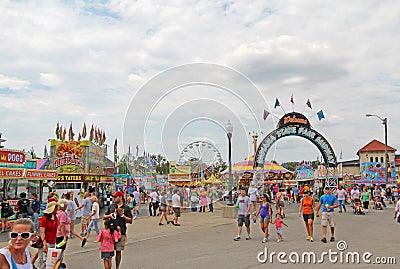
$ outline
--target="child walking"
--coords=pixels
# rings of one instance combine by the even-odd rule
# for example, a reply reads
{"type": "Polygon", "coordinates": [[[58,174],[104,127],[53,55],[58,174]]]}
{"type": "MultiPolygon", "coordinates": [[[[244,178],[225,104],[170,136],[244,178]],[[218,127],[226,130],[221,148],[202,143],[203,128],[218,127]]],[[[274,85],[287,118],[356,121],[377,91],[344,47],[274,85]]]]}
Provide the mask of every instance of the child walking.
{"type": "Polygon", "coordinates": [[[277,243],[279,243],[282,239],[283,241],[282,230],[282,224],[288,227],[288,226],[281,218],[281,214],[277,213],[276,216],[275,221],[271,222],[276,225],[277,237],[278,235],[277,243]]]}
{"type": "Polygon", "coordinates": [[[101,243],[100,247],[101,255],[102,260],[103,258],[104,265],[104,269],[111,269],[112,267],[112,258],[114,255],[114,243],[118,242],[121,237],[120,228],[119,226],[115,229],[114,225],[111,219],[107,219],[104,224],[105,229],[100,232],[97,238],[97,241],[101,243]]]}

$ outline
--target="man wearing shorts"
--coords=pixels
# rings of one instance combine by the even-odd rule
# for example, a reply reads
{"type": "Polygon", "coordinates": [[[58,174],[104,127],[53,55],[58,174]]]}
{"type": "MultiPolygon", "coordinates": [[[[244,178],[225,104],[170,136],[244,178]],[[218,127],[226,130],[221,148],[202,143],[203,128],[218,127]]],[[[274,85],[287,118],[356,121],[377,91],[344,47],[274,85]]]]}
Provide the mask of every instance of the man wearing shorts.
{"type": "Polygon", "coordinates": [[[180,216],[180,212],[181,202],[180,198],[179,191],[180,190],[176,189],[172,192],[174,193],[172,196],[172,206],[174,214],[174,218],[172,224],[175,226],[180,226],[179,222],[178,224],[178,219],[180,216]]]}
{"type": "Polygon", "coordinates": [[[318,218],[319,216],[319,211],[322,205],[322,207],[321,222],[323,230],[323,238],[320,240],[324,243],[327,243],[327,238],[326,240],[327,232],[328,223],[331,229],[331,236],[330,240],[331,242],[335,241],[334,235],[335,223],[334,208],[338,207],[338,201],[336,197],[330,193],[330,188],[326,186],[325,189],[325,194],[320,197],[319,203],[316,210],[317,216],[318,218]]]}
{"type": "Polygon", "coordinates": [[[238,227],[237,231],[238,233],[236,237],[234,239],[235,241],[239,241],[241,237],[240,237],[242,229],[243,224],[245,224],[247,232],[246,240],[250,240],[251,239],[250,234],[250,203],[250,198],[246,195],[246,191],[243,187],[240,191],[240,194],[238,198],[237,197],[237,202],[236,206],[238,207],[238,227]]]}
{"type": "Polygon", "coordinates": [[[89,196],[90,196],[88,192],[86,192],[84,193],[84,197],[85,197],[83,202],[82,205],[81,205],[75,209],[77,211],[83,208],[83,213],[81,221],[81,234],[80,234],[83,238],[86,234],[86,231],[88,226],[90,222],[90,216],[92,212],[92,203],[89,196]]]}
{"type": "Polygon", "coordinates": [[[120,191],[116,191],[113,195],[114,203],[109,206],[103,217],[104,220],[111,219],[113,222],[115,228],[120,227],[121,237],[117,243],[115,243],[116,257],[116,268],[119,269],[120,264],[122,256],[122,251],[124,250],[127,227],[126,224],[127,223],[131,224],[133,219],[131,210],[128,205],[124,204],[123,199],[124,194],[120,191]]]}
{"type": "Polygon", "coordinates": [[[248,194],[250,199],[252,209],[251,207],[251,210],[253,215],[257,214],[256,213],[256,206],[257,200],[259,195],[258,190],[255,186],[253,182],[252,182],[248,190],[248,194]]]}

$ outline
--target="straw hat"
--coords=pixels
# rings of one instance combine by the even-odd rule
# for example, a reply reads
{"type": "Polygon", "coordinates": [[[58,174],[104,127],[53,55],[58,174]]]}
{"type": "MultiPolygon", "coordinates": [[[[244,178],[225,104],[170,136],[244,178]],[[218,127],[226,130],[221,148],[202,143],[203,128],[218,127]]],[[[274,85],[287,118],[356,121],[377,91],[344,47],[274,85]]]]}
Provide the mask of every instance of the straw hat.
{"type": "Polygon", "coordinates": [[[48,203],[46,209],[44,210],[43,211],[44,214],[49,214],[53,213],[54,210],[57,204],[57,202],[53,201],[52,201],[48,203]]]}

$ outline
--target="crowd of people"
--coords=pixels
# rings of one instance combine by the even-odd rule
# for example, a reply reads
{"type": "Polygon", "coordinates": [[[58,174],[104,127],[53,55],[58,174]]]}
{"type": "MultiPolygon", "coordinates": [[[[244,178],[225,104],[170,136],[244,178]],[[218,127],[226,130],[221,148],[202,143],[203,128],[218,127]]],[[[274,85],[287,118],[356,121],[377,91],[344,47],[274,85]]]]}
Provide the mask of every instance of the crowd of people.
{"type": "MultiPolygon", "coordinates": [[[[115,254],[116,269],[120,267],[123,251],[127,243],[128,231],[127,226],[140,214],[141,194],[149,204],[149,216],[158,217],[158,225],[171,224],[175,226],[180,226],[181,210],[200,213],[213,212],[213,202],[222,199],[222,190],[215,187],[178,187],[170,186],[153,188],[150,192],[143,192],[138,186],[134,186],[134,192],[129,195],[126,200],[123,191],[117,190],[112,194],[113,202],[101,217],[98,198],[92,193],[85,192],[83,203],[78,206],[69,193],[64,193],[59,201],[53,197],[53,192],[48,195],[46,209],[42,211],[43,217],[39,218],[40,203],[36,194],[32,194],[30,201],[25,193],[21,193],[15,212],[11,208],[7,199],[3,199],[0,210],[2,215],[2,232],[7,232],[7,217],[16,214],[18,218],[14,223],[9,234],[10,242],[9,246],[0,250],[0,264],[6,264],[5,268],[46,268],[46,256],[50,248],[56,248],[61,250],[61,258],[66,249],[69,240],[77,237],[81,242],[83,248],[89,239],[93,228],[96,233],[95,242],[100,243],[100,255],[105,269],[111,269],[115,254]],[[35,237],[39,237],[43,243],[32,256],[26,248],[35,237]],[[77,211],[82,209],[81,232],[76,232],[74,226],[76,219],[77,211]],[[100,231],[99,222],[104,219],[104,229],[100,231]]],[[[348,206],[356,215],[360,206],[363,213],[368,213],[370,209],[384,209],[388,203],[396,203],[394,217],[400,224],[400,211],[399,190],[395,188],[385,188],[381,186],[355,186],[346,187],[341,185],[336,188],[325,187],[321,196],[307,186],[296,187],[285,189],[276,185],[270,186],[262,195],[256,186],[251,184],[248,188],[240,185],[240,193],[232,195],[238,211],[236,241],[241,241],[243,224],[246,228],[245,240],[251,240],[251,221],[255,224],[259,221],[259,225],[263,235],[262,244],[270,241],[270,224],[275,226],[276,242],[284,240],[283,226],[289,227],[285,214],[285,204],[298,204],[298,216],[303,219],[307,234],[306,238],[309,242],[314,242],[314,219],[321,216],[322,235],[321,242],[335,241],[336,216],[333,209],[338,208],[340,213],[346,212],[348,206]]]]}
{"type": "Polygon", "coordinates": [[[320,190],[315,190],[314,194],[308,185],[290,187],[286,189],[278,186],[278,184],[271,185],[266,189],[264,194],[259,194],[259,190],[252,183],[248,188],[245,186],[240,186],[240,194],[234,197],[238,209],[237,228],[237,235],[233,240],[240,241],[243,224],[246,228],[247,234],[245,240],[251,240],[250,230],[251,230],[250,222],[251,216],[255,225],[258,217],[263,235],[262,243],[269,242],[269,224],[275,224],[277,242],[283,241],[282,225],[289,226],[284,220],[285,216],[285,203],[290,204],[299,204],[298,216],[303,218],[307,234],[306,240],[313,243],[314,221],[315,217],[321,217],[322,235],[321,242],[327,243],[328,239],[332,242],[335,242],[335,234],[336,220],[334,212],[335,207],[339,209],[339,213],[347,212],[346,206],[350,206],[354,214],[364,214],[368,213],[370,208],[378,210],[382,210],[386,207],[386,203],[396,203],[394,217],[400,224],[400,202],[398,198],[400,190],[396,187],[374,185],[370,186],[361,185],[345,186],[340,185],[336,188],[327,187],[323,188],[323,193],[319,194],[320,190]],[[328,228],[329,226],[330,237],[328,238],[328,228]],[[274,207],[277,213],[273,215],[274,207]]]}

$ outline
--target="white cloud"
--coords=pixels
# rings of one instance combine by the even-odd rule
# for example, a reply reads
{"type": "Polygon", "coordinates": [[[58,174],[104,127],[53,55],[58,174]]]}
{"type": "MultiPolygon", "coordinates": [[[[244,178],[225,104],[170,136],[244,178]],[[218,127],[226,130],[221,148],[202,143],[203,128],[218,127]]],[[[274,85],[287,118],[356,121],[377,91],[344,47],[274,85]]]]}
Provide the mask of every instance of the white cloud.
{"type": "MultiPolygon", "coordinates": [[[[331,2],[299,1],[254,1],[250,2],[232,1],[169,1],[168,5],[158,1],[113,0],[109,1],[58,2],[54,1],[1,1],[0,6],[2,13],[0,20],[0,71],[0,113],[2,117],[2,131],[8,138],[7,146],[18,148],[41,148],[53,134],[56,121],[67,124],[72,120],[77,127],[85,121],[103,126],[109,137],[121,139],[125,112],[138,88],[151,78],[167,68],[194,61],[226,64],[250,78],[262,92],[270,106],[277,96],[286,110],[291,110],[290,95],[294,94],[295,102],[294,109],[306,113],[315,128],[326,136],[338,153],[342,150],[345,158],[355,158],[354,152],[371,139],[383,137],[379,122],[364,117],[365,113],[377,113],[389,119],[389,144],[400,149],[400,122],[396,120],[400,93],[400,76],[398,71],[400,34],[398,12],[400,5],[397,1],[331,2]],[[324,110],[327,119],[319,121],[313,115],[320,109],[324,110]],[[312,102],[314,110],[303,108],[308,97],[312,102]],[[29,127],[29,135],[21,131],[21,127],[29,127]]],[[[219,109],[214,102],[202,103],[202,109],[221,122],[226,122],[227,118],[236,119],[234,160],[242,160],[247,153],[247,130],[258,130],[257,123],[249,112],[238,102],[214,90],[217,99],[230,109],[219,109]]],[[[272,115],[266,121],[262,121],[262,110],[268,108],[277,118],[284,114],[280,108],[270,109],[258,95],[237,87],[237,92],[252,106],[265,134],[273,129],[276,123],[272,115]]],[[[209,97],[210,91],[199,90],[183,92],[187,96],[167,100],[155,111],[157,116],[167,115],[184,101],[209,97]]],[[[278,161],[288,160],[294,156],[299,159],[315,158],[313,150],[303,150],[307,144],[287,143],[298,154],[293,154],[285,147],[281,154],[277,153],[278,161]]],[[[201,136],[212,138],[221,148],[222,155],[226,156],[226,137],[210,126],[201,125],[201,136]]],[[[178,109],[174,119],[179,120],[201,115],[201,110],[188,104],[185,108],[178,109]]],[[[160,89],[167,89],[177,77],[170,77],[160,89]]],[[[181,141],[187,141],[198,136],[188,131],[181,141]]],[[[228,87],[235,88],[236,82],[232,80],[228,87]]],[[[154,103],[155,95],[148,95],[149,100],[154,103]]],[[[159,145],[159,141],[148,141],[151,145],[159,145]]],[[[171,127],[181,128],[177,123],[171,127]]],[[[151,150],[160,151],[154,146],[151,150]]],[[[133,117],[141,115],[138,111],[133,117]]],[[[132,142],[142,145],[141,141],[132,142]]]]}
{"type": "Polygon", "coordinates": [[[13,77],[9,77],[2,74],[0,74],[0,88],[8,88],[12,90],[20,90],[27,89],[29,85],[29,81],[23,80],[13,77]]]}

